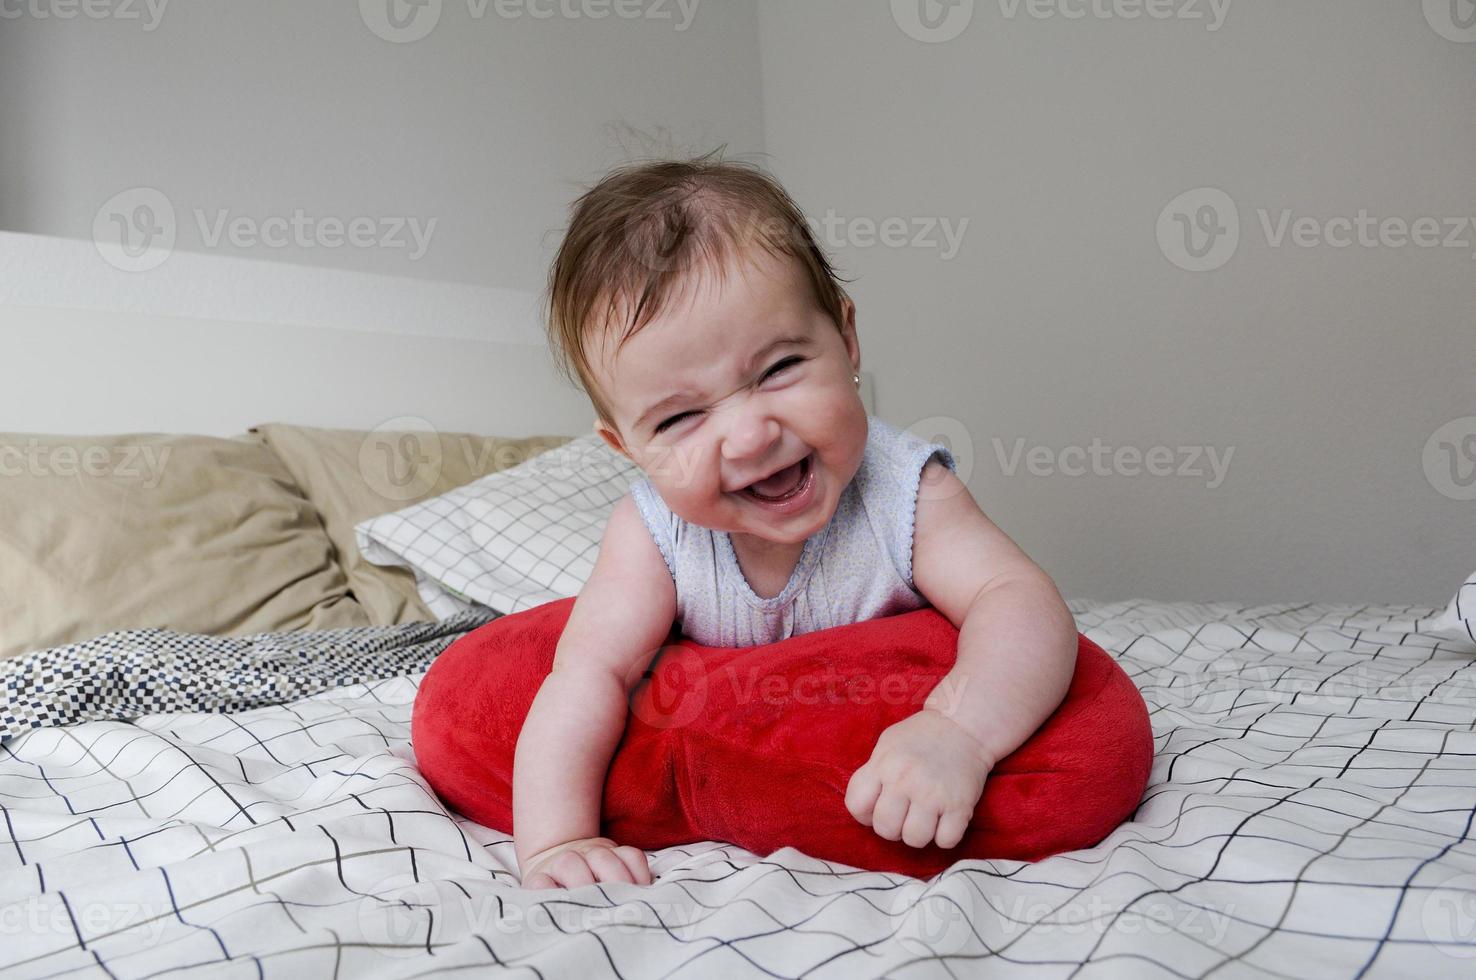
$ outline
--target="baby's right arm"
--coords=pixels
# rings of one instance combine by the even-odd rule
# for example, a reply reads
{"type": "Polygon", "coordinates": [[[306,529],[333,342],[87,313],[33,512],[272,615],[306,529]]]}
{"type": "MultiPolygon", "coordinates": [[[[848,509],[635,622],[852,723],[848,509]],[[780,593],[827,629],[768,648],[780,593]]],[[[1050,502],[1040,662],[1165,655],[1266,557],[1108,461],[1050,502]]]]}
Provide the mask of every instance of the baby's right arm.
{"type": "Polygon", "coordinates": [[[672,578],[629,493],[615,507],[608,522],[591,576],[577,597],[559,641],[552,669],[538,691],[520,733],[515,753],[513,798],[515,850],[525,887],[533,875],[546,875],[554,884],[568,887],[598,881],[651,881],[644,853],[634,848],[618,848],[599,835],[605,775],[626,723],[629,694],[668,636],[675,617],[675,590],[672,578]]]}

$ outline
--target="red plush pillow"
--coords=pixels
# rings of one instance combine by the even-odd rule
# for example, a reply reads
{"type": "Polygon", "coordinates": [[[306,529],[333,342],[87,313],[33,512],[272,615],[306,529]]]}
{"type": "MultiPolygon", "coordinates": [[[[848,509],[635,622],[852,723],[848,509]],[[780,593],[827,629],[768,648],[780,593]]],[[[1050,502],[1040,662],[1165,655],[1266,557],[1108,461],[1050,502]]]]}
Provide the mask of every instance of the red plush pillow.
{"type": "MultiPolygon", "coordinates": [[[[890,725],[914,713],[955,661],[958,631],[941,613],[930,608],[810,633],[765,646],[728,649],[705,648],[675,632],[632,696],[627,725],[606,777],[600,833],[620,843],[651,849],[704,840],[729,841],[762,856],[784,846],[857,867],[927,877],[967,857],[1032,860],[1097,843],[1134,811],[1145,788],[1154,751],[1147,710],[1135,685],[1107,654],[1081,636],[1076,671],[1065,701],[1031,738],[992,770],[968,831],[955,849],[890,842],[853,818],[843,802],[851,774],[868,760],[878,737],[890,725]]],[[[552,659],[575,599],[568,598],[499,618],[456,641],[435,661],[421,684],[413,711],[412,744],[420,770],[449,806],[478,822],[511,835],[513,758],[519,731],[552,659]]]]}

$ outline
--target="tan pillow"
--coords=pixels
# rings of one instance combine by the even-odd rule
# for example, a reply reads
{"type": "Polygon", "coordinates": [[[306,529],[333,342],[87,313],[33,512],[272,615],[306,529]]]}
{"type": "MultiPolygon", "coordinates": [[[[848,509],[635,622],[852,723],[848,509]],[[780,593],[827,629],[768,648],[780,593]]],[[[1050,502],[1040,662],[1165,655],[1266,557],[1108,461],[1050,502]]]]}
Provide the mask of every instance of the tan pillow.
{"type": "Polygon", "coordinates": [[[494,437],[455,433],[324,429],[266,423],[250,430],[263,436],[317,508],[348,577],[351,591],[377,625],[435,619],[417,594],[413,575],[406,569],[373,565],[360,557],[354,538],[355,524],[444,493],[570,441],[571,436],[494,437]]]}
{"type": "Polygon", "coordinates": [[[0,658],[91,637],[114,629],[150,627],[215,634],[370,625],[367,615],[352,597],[317,513],[272,452],[259,439],[149,434],[98,436],[0,434],[0,658]]]}

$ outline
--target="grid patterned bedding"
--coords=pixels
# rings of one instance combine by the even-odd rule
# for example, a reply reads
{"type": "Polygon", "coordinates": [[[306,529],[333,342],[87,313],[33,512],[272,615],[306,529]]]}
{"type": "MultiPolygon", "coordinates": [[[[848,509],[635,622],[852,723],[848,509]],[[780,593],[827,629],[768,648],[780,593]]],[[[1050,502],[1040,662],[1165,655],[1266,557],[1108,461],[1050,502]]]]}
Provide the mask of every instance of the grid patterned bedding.
{"type": "Polygon", "coordinates": [[[416,771],[408,742],[410,710],[422,671],[320,691],[285,704],[207,712],[179,711],[29,730],[0,745],[0,972],[7,976],[414,976],[495,969],[526,977],[940,977],[1016,971],[1048,977],[1467,976],[1476,971],[1476,848],[1470,836],[1476,803],[1476,646],[1414,631],[1434,610],[1313,605],[1292,607],[1072,603],[1082,631],[1116,656],[1143,690],[1153,718],[1157,753],[1149,790],[1136,816],[1097,847],[1037,862],[963,861],[928,882],[818,861],[789,848],[764,857],[713,841],[653,853],[654,886],[597,885],[569,891],[521,891],[510,839],[449,815],[416,771]]]}

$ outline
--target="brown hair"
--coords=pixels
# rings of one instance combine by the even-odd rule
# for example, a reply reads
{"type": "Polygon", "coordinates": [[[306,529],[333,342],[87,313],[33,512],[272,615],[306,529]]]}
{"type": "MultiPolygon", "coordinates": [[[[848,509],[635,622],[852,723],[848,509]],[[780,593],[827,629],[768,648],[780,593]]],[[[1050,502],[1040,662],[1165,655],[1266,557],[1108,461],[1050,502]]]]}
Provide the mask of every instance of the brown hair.
{"type": "Polygon", "coordinates": [[[601,421],[618,428],[591,371],[589,339],[593,328],[612,329],[623,311],[628,317],[615,351],[659,313],[695,270],[712,269],[722,276],[725,261],[756,243],[773,256],[797,259],[805,271],[819,306],[841,330],[846,290],[808,228],[805,217],[778,181],[754,164],[716,159],[722,148],[696,158],[621,165],[612,171],[571,204],[571,221],[550,270],[546,303],[550,349],[562,374],[588,394],[601,421]]]}

